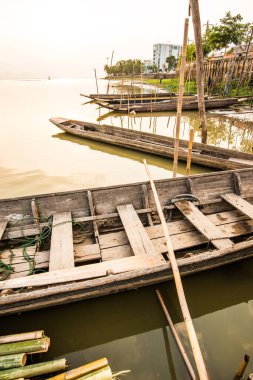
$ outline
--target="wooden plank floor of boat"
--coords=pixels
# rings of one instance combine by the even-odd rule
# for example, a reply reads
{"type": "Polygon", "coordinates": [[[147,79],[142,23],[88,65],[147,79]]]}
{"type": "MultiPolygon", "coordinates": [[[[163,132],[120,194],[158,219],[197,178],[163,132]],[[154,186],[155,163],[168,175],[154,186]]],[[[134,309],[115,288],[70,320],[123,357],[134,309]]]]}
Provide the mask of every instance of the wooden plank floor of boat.
{"type": "MultiPolygon", "coordinates": [[[[144,227],[139,217],[141,210],[135,210],[132,205],[122,205],[117,207],[124,229],[117,231],[107,232],[99,231],[99,241],[95,243],[89,240],[79,244],[73,244],[71,213],[66,213],[60,220],[56,219],[57,214],[54,215],[54,224],[53,231],[58,229],[57,237],[60,248],[66,244],[70,245],[71,261],[67,260],[68,264],[64,269],[51,271],[33,276],[24,277],[30,274],[29,262],[25,260],[23,249],[20,248],[14,251],[14,259],[8,250],[1,254],[1,259],[5,264],[13,264],[15,272],[9,277],[14,280],[19,280],[15,277],[23,277],[19,282],[10,283],[10,287],[36,286],[101,277],[107,276],[108,272],[116,274],[139,269],[148,268],[164,263],[163,256],[167,251],[164,235],[160,224],[153,224],[149,207],[146,211],[148,226],[144,227]],[[67,229],[68,233],[61,236],[59,232],[63,226],[67,229]],[[74,263],[86,263],[80,267],[74,267],[74,263]],[[101,259],[103,262],[93,262],[101,259]]],[[[167,223],[174,250],[179,251],[183,249],[196,247],[210,242],[219,249],[233,247],[233,242],[229,239],[253,233],[253,222],[247,214],[243,215],[241,209],[205,215],[198,210],[192,203],[180,200],[176,202],[175,206],[182,211],[186,219],[176,220],[167,223]]],[[[51,252],[47,251],[35,252],[35,247],[31,247],[27,252],[35,262],[35,269],[50,267],[49,259],[52,252],[52,243],[51,252]]],[[[31,236],[30,230],[20,227],[20,231],[14,230],[15,236],[31,236]]],[[[245,210],[253,207],[250,203],[238,197],[243,202],[245,210]]],[[[30,227],[35,236],[38,232],[40,225],[30,227]]],[[[6,240],[10,233],[8,227],[3,236],[6,240]]],[[[95,216],[88,217],[86,215],[83,219],[93,221],[95,216]]],[[[113,213],[114,218],[118,213],[113,213]]],[[[234,193],[230,197],[236,197],[234,193]]]]}
{"type": "Polygon", "coordinates": [[[53,219],[52,232],[50,252],[49,271],[53,271],[58,269],[73,268],[74,266],[74,258],[73,243],[72,222],[71,213],[69,212],[60,213],[54,214],[53,219]]]}
{"type": "Polygon", "coordinates": [[[157,255],[155,248],[150,239],[132,204],[122,205],[117,207],[118,212],[132,248],[134,255],[146,255],[144,254],[153,255],[157,255]]]}

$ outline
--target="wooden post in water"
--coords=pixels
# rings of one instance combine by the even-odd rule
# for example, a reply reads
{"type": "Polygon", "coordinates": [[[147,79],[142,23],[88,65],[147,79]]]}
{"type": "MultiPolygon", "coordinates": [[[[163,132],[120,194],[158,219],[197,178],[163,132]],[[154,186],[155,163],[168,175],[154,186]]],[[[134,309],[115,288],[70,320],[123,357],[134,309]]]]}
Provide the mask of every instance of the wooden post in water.
{"type": "Polygon", "coordinates": [[[150,181],[151,187],[153,194],[159,217],[160,218],[166,242],[170,263],[172,270],[177,292],[180,305],[192,349],[194,357],[200,380],[208,380],[208,376],[204,361],[199,345],[197,337],[190,314],[186,300],[182,283],[181,278],[178,267],[167,226],[166,222],[159,199],[153,179],[151,173],[145,159],[144,161],[144,165],[150,181]]]}
{"type": "Polygon", "coordinates": [[[181,117],[183,100],[184,88],[184,76],[186,63],[187,43],[188,39],[188,35],[189,19],[187,18],[185,19],[184,32],[183,44],[182,55],[180,72],[179,93],[177,108],[176,128],[175,137],[175,142],[173,168],[173,177],[177,177],[177,171],[178,161],[179,149],[180,127],[181,117]]]}
{"type": "Polygon", "coordinates": [[[97,78],[96,69],[94,68],[95,77],[96,81],[97,95],[98,99],[99,97],[98,84],[97,78]]]}
{"type": "Polygon", "coordinates": [[[190,0],[190,4],[194,31],[196,51],[196,74],[198,94],[198,104],[200,121],[201,135],[201,142],[205,144],[207,143],[207,135],[206,116],[205,112],[204,89],[204,64],[203,51],[201,37],[201,27],[199,7],[198,0],[190,0]]]}
{"type": "Polygon", "coordinates": [[[190,129],[189,138],[188,149],[187,160],[186,171],[186,175],[189,175],[190,173],[191,164],[192,148],[193,143],[194,139],[194,129],[192,126],[190,129]]]}
{"type": "MultiPolygon", "coordinates": [[[[111,58],[110,67],[112,67],[114,52],[114,49],[112,52],[111,58]]],[[[109,77],[107,88],[107,93],[108,95],[110,84],[110,74],[109,77]]]]}
{"type": "Polygon", "coordinates": [[[195,380],[196,380],[196,376],[189,360],[186,353],[184,348],[181,342],[177,332],[172,321],[168,311],[165,304],[162,296],[159,290],[156,290],[157,295],[165,315],[170,327],[172,333],[176,342],[186,366],[192,379],[195,380]]]}

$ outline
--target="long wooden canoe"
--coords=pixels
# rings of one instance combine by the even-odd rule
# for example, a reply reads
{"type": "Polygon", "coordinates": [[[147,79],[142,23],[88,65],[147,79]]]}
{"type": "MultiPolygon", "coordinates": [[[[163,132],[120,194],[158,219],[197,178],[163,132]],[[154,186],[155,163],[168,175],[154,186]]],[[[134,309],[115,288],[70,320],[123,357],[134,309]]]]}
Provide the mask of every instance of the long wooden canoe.
{"type": "MultiPolygon", "coordinates": [[[[177,101],[174,99],[168,100],[152,101],[148,103],[126,104],[122,103],[116,104],[110,104],[109,102],[97,99],[96,98],[96,103],[102,107],[115,111],[124,112],[152,112],[177,111],[177,101]]],[[[234,105],[238,104],[244,100],[244,98],[216,98],[210,99],[205,99],[205,105],[206,109],[214,109],[225,108],[234,105]]],[[[183,98],[182,110],[198,110],[198,100],[190,98],[183,98]]]]}
{"type": "MultiPolygon", "coordinates": [[[[1,254],[0,315],[4,315],[87,299],[156,283],[173,278],[167,255],[165,240],[149,183],[143,182],[133,184],[32,196],[0,200],[0,242],[1,254]]],[[[253,203],[253,168],[234,171],[227,171],[156,181],[156,186],[176,255],[181,274],[187,275],[245,259],[253,256],[253,203]]]]}
{"type": "MultiPolygon", "coordinates": [[[[174,138],[154,134],[121,128],[108,125],[102,125],[80,121],[61,118],[53,118],[49,120],[62,130],[70,134],[78,136],[86,139],[104,142],[113,145],[119,146],[157,155],[165,157],[174,157],[174,138]]],[[[198,143],[193,143],[192,163],[221,170],[227,170],[241,168],[253,165],[253,155],[248,153],[241,152],[198,143]]],[[[179,160],[187,161],[187,152],[188,142],[184,140],[180,140],[179,160]]]]}
{"type": "Polygon", "coordinates": [[[178,95],[174,92],[158,93],[152,92],[150,93],[144,93],[142,94],[138,93],[134,94],[127,93],[119,94],[121,93],[113,94],[102,94],[104,93],[98,94],[84,94],[82,93],[79,95],[90,99],[110,100],[127,100],[148,99],[169,99],[172,97],[174,97],[178,95]]]}

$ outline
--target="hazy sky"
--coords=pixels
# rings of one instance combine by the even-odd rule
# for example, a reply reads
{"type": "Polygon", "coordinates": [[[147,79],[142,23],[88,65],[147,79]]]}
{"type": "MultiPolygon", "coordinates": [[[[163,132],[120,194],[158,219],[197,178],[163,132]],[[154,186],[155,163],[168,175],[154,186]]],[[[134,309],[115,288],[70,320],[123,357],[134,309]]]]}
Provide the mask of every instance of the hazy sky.
{"type": "MultiPolygon", "coordinates": [[[[161,42],[182,43],[184,18],[188,15],[188,0],[158,0],[154,1],[142,0],[128,0],[124,1],[116,0],[0,0],[0,77],[18,75],[48,75],[60,77],[75,77],[94,76],[94,68],[96,68],[99,75],[104,75],[103,67],[111,58],[112,50],[114,50],[114,61],[131,58],[151,59],[153,44],[161,42]]],[[[216,23],[230,10],[233,14],[240,13],[243,17],[245,22],[253,22],[253,0],[199,0],[200,4],[202,25],[206,24],[207,19],[211,23],[216,23]]],[[[191,28],[189,39],[193,39],[193,34],[191,28]]]]}

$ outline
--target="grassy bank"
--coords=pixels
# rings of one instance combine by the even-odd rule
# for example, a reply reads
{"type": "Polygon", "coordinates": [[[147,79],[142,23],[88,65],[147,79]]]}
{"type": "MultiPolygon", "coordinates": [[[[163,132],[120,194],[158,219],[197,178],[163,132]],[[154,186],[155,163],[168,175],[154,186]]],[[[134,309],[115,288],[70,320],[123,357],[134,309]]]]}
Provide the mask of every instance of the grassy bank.
{"type": "MultiPolygon", "coordinates": [[[[166,79],[142,78],[138,76],[133,77],[129,76],[113,78],[110,80],[131,81],[133,84],[137,82],[142,82],[145,84],[155,86],[158,88],[163,89],[169,92],[179,92],[179,78],[166,79]]],[[[227,96],[231,97],[236,96],[253,96],[253,86],[240,86],[236,83],[232,83],[228,87],[225,82],[220,82],[215,85],[212,94],[217,94],[223,96],[227,96]]],[[[185,93],[192,94],[196,94],[197,90],[196,81],[192,81],[186,80],[185,83],[185,93]]],[[[207,85],[205,91],[207,94],[207,85]]]]}

